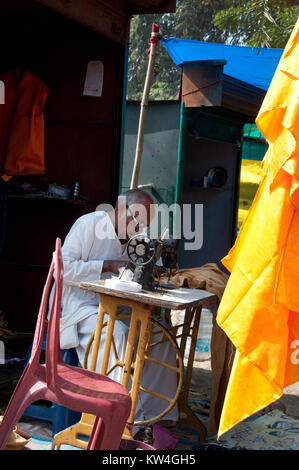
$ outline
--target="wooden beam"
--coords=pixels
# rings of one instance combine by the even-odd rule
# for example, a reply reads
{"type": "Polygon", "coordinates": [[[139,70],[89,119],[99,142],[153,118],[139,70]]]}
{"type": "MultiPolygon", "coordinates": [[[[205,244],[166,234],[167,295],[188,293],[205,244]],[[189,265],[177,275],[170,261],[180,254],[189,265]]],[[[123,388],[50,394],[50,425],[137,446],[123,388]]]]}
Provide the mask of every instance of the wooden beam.
{"type": "Polygon", "coordinates": [[[132,3],[136,5],[142,6],[146,8],[149,8],[153,6],[153,5],[156,6],[160,7],[162,5],[163,1],[164,0],[131,0],[131,4],[132,3]]]}
{"type": "Polygon", "coordinates": [[[158,7],[162,7],[165,2],[164,0],[131,0],[131,3],[146,8],[158,7]]]}
{"type": "Polygon", "coordinates": [[[105,36],[118,43],[125,44],[127,37],[127,3],[120,0],[37,0],[36,1],[52,9],[74,21],[100,34],[105,36]]]}
{"type": "Polygon", "coordinates": [[[139,14],[160,13],[174,13],[176,9],[176,0],[129,0],[130,6],[130,14],[139,14]]]}

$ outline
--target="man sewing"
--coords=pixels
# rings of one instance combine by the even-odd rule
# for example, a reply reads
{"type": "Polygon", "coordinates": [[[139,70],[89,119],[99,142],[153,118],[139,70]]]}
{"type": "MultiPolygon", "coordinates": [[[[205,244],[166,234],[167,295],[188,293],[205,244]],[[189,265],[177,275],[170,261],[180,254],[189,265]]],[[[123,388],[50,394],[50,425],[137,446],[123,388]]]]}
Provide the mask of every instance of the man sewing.
{"type": "MultiPolygon", "coordinates": [[[[117,202],[113,217],[104,211],[97,211],[82,216],[75,222],[67,236],[62,247],[64,270],[64,279],[62,299],[62,315],[60,325],[60,344],[62,349],[76,348],[81,366],[88,342],[95,329],[98,311],[99,298],[98,294],[79,288],[80,282],[107,278],[113,275],[119,275],[120,270],[128,266],[128,260],[126,246],[128,239],[150,223],[153,213],[150,209],[153,202],[149,195],[143,191],[136,189],[127,191],[117,202]],[[144,209],[135,214],[133,209],[136,204],[144,209]]],[[[167,396],[174,397],[177,386],[177,378],[175,372],[148,362],[144,366],[141,383],[146,388],[167,396]]],[[[166,408],[165,401],[151,395],[140,392],[135,415],[135,421],[141,421],[155,417],[166,408]]],[[[129,318],[116,321],[114,329],[114,337],[117,355],[121,361],[124,357],[129,327],[129,318]]],[[[175,351],[170,342],[164,342],[155,348],[151,354],[160,360],[175,366],[176,361],[175,351]]],[[[178,421],[178,410],[176,404],[163,419],[173,422],[178,421]]],[[[108,376],[112,379],[120,383],[122,370],[117,366],[108,376]]],[[[98,357],[101,362],[104,341],[105,329],[103,330],[98,357]]],[[[111,352],[109,367],[113,364],[114,357],[111,352]]],[[[133,434],[139,429],[134,427],[133,434]]]]}

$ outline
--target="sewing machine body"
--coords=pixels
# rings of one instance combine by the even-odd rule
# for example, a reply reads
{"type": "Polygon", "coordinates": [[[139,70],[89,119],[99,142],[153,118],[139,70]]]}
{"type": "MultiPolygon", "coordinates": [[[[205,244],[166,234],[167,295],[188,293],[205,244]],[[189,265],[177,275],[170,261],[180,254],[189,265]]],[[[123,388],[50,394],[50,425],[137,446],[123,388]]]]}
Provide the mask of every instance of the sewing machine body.
{"type": "Polygon", "coordinates": [[[161,287],[160,282],[155,280],[155,272],[158,260],[161,258],[163,267],[168,271],[170,279],[171,270],[177,268],[178,252],[178,240],[173,239],[161,240],[152,240],[142,235],[133,237],[129,240],[128,247],[128,254],[130,259],[136,266],[134,273],[133,280],[134,281],[142,285],[143,290],[153,291],[161,287]],[[134,243],[133,256],[130,250],[134,243]]]}

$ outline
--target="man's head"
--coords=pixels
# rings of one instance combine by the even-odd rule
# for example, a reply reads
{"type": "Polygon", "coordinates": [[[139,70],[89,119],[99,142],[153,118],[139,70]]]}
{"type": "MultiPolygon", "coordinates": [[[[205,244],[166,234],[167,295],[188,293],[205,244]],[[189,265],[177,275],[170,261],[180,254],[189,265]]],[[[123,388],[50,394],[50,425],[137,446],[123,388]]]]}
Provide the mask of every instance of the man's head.
{"type": "Polygon", "coordinates": [[[115,210],[115,226],[119,239],[127,240],[135,234],[142,232],[143,228],[149,225],[154,216],[154,210],[153,201],[150,195],[144,191],[139,189],[131,189],[120,195],[118,198],[115,210]]]}

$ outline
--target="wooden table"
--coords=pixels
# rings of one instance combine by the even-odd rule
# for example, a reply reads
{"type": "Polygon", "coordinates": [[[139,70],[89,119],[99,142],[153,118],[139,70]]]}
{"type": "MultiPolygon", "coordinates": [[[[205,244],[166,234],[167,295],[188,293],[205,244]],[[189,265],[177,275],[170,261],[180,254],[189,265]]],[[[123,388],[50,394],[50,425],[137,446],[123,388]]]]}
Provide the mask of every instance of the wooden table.
{"type": "MultiPolygon", "coordinates": [[[[137,293],[125,292],[105,287],[104,281],[81,282],[80,288],[100,294],[100,299],[97,322],[95,332],[92,338],[92,346],[89,370],[96,370],[97,359],[100,341],[104,323],[104,314],[108,313],[104,347],[101,364],[100,373],[107,375],[112,369],[108,370],[108,364],[111,348],[113,344],[113,334],[114,324],[117,319],[117,310],[119,305],[132,307],[128,337],[124,360],[115,362],[123,368],[121,382],[127,389],[133,364],[134,351],[132,346],[138,333],[138,341],[130,394],[132,399],[131,413],[128,419],[128,423],[134,423],[134,419],[139,390],[143,390],[140,384],[145,357],[145,350],[148,337],[148,331],[149,325],[152,320],[152,312],[153,308],[159,311],[165,308],[165,317],[169,320],[171,310],[185,310],[184,323],[176,326],[175,341],[180,338],[179,350],[182,365],[188,337],[191,337],[191,344],[184,379],[179,386],[175,401],[178,401],[180,423],[197,430],[200,442],[204,440],[206,433],[205,427],[193,412],[188,405],[188,397],[191,379],[196,342],[200,320],[201,308],[208,301],[216,297],[215,295],[203,290],[182,288],[160,289],[154,292],[144,291],[137,293]],[[178,336],[177,331],[178,326],[182,328],[182,333],[178,336]],[[137,333],[137,323],[140,325],[137,333]]],[[[84,448],[86,443],[77,438],[79,433],[88,435],[92,428],[94,418],[83,413],[80,422],[56,435],[53,441],[53,445],[69,444],[84,448]]],[[[125,438],[132,438],[131,429],[126,429],[124,434],[125,438]]],[[[157,417],[156,421],[160,420],[168,410],[157,417]]],[[[170,403],[172,407],[176,403],[170,403]]]]}

